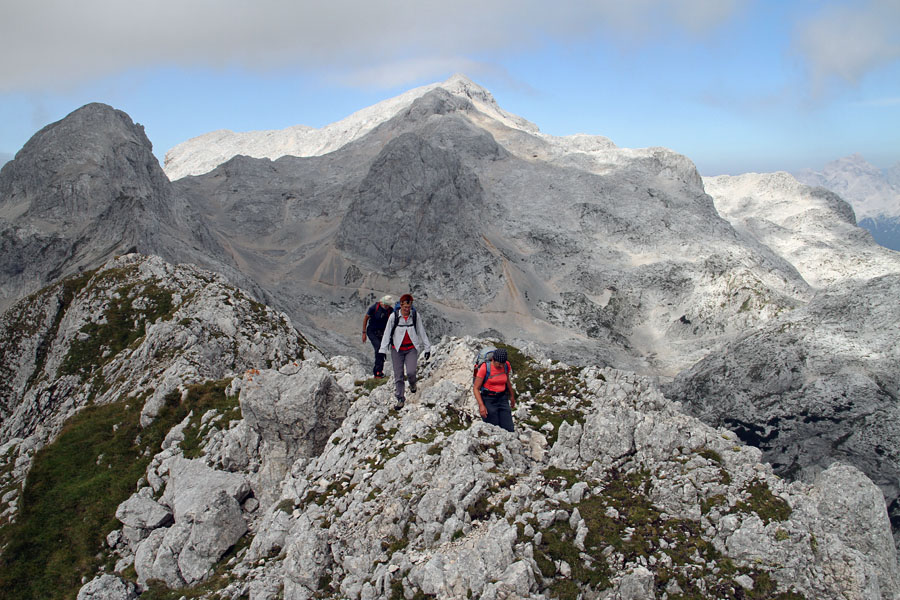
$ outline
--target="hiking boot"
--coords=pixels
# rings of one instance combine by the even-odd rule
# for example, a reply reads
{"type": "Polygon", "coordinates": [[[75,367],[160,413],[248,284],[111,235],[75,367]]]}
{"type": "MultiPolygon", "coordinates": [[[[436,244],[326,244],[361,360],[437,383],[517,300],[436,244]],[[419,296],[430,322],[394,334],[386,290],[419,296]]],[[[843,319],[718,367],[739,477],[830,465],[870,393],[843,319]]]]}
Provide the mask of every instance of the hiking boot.
{"type": "Polygon", "coordinates": [[[385,376],[383,372],[378,372],[380,373],[375,373],[374,376],[375,379],[384,379],[385,377],[385,376]]]}
{"type": "Polygon", "coordinates": [[[416,393],[417,389],[416,383],[410,381],[409,388],[410,393],[416,393]]]}
{"type": "Polygon", "coordinates": [[[394,410],[399,412],[404,406],[406,401],[402,398],[398,398],[394,407],[394,410]]]}

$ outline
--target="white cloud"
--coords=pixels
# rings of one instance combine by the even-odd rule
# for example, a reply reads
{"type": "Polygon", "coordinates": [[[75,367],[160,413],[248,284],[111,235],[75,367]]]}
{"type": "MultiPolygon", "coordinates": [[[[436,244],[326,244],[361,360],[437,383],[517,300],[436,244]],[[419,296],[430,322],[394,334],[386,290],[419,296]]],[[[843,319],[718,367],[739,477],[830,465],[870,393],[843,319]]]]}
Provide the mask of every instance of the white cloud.
{"type": "Polygon", "coordinates": [[[870,71],[900,58],[900,0],[868,0],[870,1],[831,6],[799,28],[795,44],[808,63],[814,96],[822,94],[830,84],[838,80],[855,84],[870,71]]]}
{"type": "Polygon", "coordinates": [[[646,38],[673,25],[691,33],[699,34],[731,17],[748,0],[593,0],[561,0],[550,5],[542,0],[457,0],[453,3],[424,0],[302,2],[294,0],[164,0],[136,3],[113,0],[31,0],[5,3],[0,20],[0,91],[42,90],[75,84],[135,68],[157,66],[210,67],[239,66],[253,70],[289,67],[319,70],[347,70],[347,79],[365,81],[371,85],[397,85],[405,83],[392,69],[400,64],[412,80],[446,72],[449,65],[488,68],[475,58],[490,53],[514,53],[533,49],[549,39],[563,42],[600,34],[620,40],[646,38]]]}
{"type": "Polygon", "coordinates": [[[498,70],[492,65],[479,61],[472,60],[465,57],[435,57],[406,59],[374,65],[344,72],[334,77],[337,82],[352,87],[390,87],[401,86],[409,82],[425,79],[441,73],[464,73],[468,76],[477,78],[489,73],[493,74],[498,70]]]}

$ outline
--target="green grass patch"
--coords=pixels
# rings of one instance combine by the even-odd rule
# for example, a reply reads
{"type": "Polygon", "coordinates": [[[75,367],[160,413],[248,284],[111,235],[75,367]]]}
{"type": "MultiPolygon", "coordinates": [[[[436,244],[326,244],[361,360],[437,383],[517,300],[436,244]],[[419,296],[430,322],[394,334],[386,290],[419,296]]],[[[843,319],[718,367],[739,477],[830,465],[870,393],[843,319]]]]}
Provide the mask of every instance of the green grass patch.
{"type": "Polygon", "coordinates": [[[100,367],[145,335],[146,326],[161,318],[170,318],[175,309],[172,292],[153,284],[141,283],[131,283],[117,288],[115,297],[111,298],[104,313],[105,323],[88,323],[81,329],[84,339],[74,339],[58,371],[58,375],[80,375],[83,381],[87,379],[93,370],[100,367]],[[140,308],[134,306],[139,297],[146,305],[140,308]]]}
{"type": "MultiPolygon", "coordinates": [[[[237,396],[228,396],[225,392],[233,378],[227,378],[222,380],[212,381],[187,386],[188,392],[185,404],[192,407],[193,414],[188,424],[183,431],[185,437],[180,446],[186,458],[196,458],[203,455],[201,448],[204,438],[213,426],[222,429],[227,429],[230,422],[241,419],[241,413],[237,396]],[[209,410],[214,410],[224,416],[215,423],[209,421],[204,425],[200,424],[202,418],[209,410]]],[[[174,390],[169,394],[173,394],[177,397],[166,398],[167,404],[177,403],[180,398],[180,391],[174,390]]]]}
{"type": "Polygon", "coordinates": [[[372,377],[365,380],[357,380],[353,383],[358,387],[360,387],[370,392],[378,387],[388,382],[388,378],[378,378],[372,377]]]}
{"type": "MultiPolygon", "coordinates": [[[[574,506],[562,504],[557,507],[570,511],[577,507],[588,529],[584,542],[585,552],[579,551],[574,543],[577,533],[566,521],[558,521],[541,530],[540,543],[534,545],[534,558],[541,572],[541,591],[550,597],[571,600],[587,595],[595,594],[609,586],[613,571],[604,556],[610,551],[632,563],[664,552],[672,561],[665,567],[660,563],[652,569],[655,578],[656,598],[665,595],[674,600],[703,599],[712,597],[733,600],[755,598],[775,598],[779,600],[799,600],[800,596],[792,592],[776,593],[776,587],[766,572],[750,568],[739,568],[704,538],[700,522],[689,519],[663,518],[662,512],[650,501],[652,478],[647,471],[622,473],[614,469],[608,472],[602,483],[602,492],[591,496],[574,506]],[[742,574],[750,576],[756,582],[753,591],[744,590],[734,579],[742,574]],[[564,579],[558,571],[559,561],[565,561],[571,569],[571,576],[564,579]],[[676,595],[666,591],[671,582],[676,582],[682,591],[676,595]],[[713,562],[720,567],[715,573],[706,566],[713,562]]],[[[543,473],[545,478],[567,483],[573,474],[548,470],[543,473]]],[[[524,527],[519,526],[519,540],[525,542],[524,527]]],[[[535,518],[529,522],[535,530],[540,529],[535,518]]],[[[593,482],[591,487],[596,489],[602,482],[593,482]]]]}
{"type": "Polygon", "coordinates": [[[81,577],[93,574],[101,564],[105,534],[121,526],[115,518],[115,508],[135,491],[136,482],[144,473],[151,457],[142,455],[145,445],[135,445],[135,439],[140,435],[144,443],[158,449],[164,435],[162,426],[143,431],[139,427],[141,402],[132,401],[86,408],[70,419],[56,440],[36,454],[21,497],[18,520],[0,530],[0,539],[5,546],[0,562],[0,589],[4,589],[9,599],[52,599],[74,598],[81,585],[81,577]]]}
{"type": "Polygon", "coordinates": [[[147,428],[141,429],[139,423],[141,409],[149,391],[136,398],[128,398],[107,405],[86,407],[69,420],[54,441],[36,453],[20,500],[17,520],[0,528],[0,542],[4,549],[0,559],[0,586],[9,600],[49,600],[74,598],[81,585],[81,577],[91,577],[108,559],[105,555],[105,535],[121,525],[115,517],[115,509],[133,493],[150,460],[160,449],[164,436],[192,410],[196,412],[219,394],[198,392],[225,388],[222,381],[192,387],[185,402],[181,403],[179,394],[170,395],[156,420],[147,428]]]}
{"type": "Polygon", "coordinates": [[[548,467],[541,472],[542,476],[552,487],[558,491],[562,489],[570,487],[581,480],[577,471],[570,469],[562,469],[555,467],[548,467]]]}
{"type": "Polygon", "coordinates": [[[766,525],[774,521],[780,522],[785,521],[790,517],[792,510],[789,504],[783,499],[774,495],[765,482],[758,480],[754,480],[743,490],[748,495],[748,499],[737,502],[729,513],[738,513],[756,513],[766,525]]]}
{"type": "Polygon", "coordinates": [[[381,542],[381,549],[386,552],[389,557],[395,553],[404,550],[409,544],[408,534],[410,527],[408,522],[404,527],[403,535],[399,539],[393,536],[381,542]]]}
{"type": "Polygon", "coordinates": [[[718,464],[722,464],[723,462],[722,456],[714,450],[707,448],[703,448],[696,453],[706,459],[710,461],[714,462],[718,464]]]}
{"type": "Polygon", "coordinates": [[[487,520],[495,508],[492,504],[489,503],[486,496],[481,496],[473,503],[468,506],[466,510],[472,521],[487,520]]]}
{"type": "Polygon", "coordinates": [[[451,405],[446,408],[443,417],[443,432],[448,435],[454,432],[467,429],[471,424],[471,416],[455,407],[451,405]]]}

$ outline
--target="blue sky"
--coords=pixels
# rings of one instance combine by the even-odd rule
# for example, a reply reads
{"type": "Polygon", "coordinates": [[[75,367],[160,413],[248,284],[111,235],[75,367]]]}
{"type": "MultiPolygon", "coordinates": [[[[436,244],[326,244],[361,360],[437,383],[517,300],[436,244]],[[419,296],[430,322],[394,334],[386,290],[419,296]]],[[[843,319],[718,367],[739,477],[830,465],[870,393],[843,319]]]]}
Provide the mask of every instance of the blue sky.
{"type": "Polygon", "coordinates": [[[389,1],[332,0],[327,3],[281,0],[157,0],[139,5],[118,0],[3,0],[0,16],[0,162],[10,159],[37,130],[92,100],[111,104],[143,125],[161,162],[167,150],[186,139],[220,128],[240,131],[283,128],[299,124],[320,127],[413,87],[463,73],[492,92],[500,105],[554,135],[581,133],[604,135],[622,147],[664,146],[689,156],[703,175],[820,168],[830,160],[858,152],[876,167],[887,168],[900,160],[900,0],[632,0],[556,1],[519,0],[389,1]]]}

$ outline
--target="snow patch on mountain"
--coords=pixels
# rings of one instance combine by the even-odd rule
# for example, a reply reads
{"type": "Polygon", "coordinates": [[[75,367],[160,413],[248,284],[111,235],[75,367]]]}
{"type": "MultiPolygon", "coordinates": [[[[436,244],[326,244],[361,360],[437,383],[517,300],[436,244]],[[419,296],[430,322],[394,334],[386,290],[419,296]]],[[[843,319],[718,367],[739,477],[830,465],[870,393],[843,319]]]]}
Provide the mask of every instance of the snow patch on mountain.
{"type": "Polygon", "coordinates": [[[206,173],[235,156],[242,155],[258,158],[276,159],[285,156],[309,157],[327,154],[364,135],[410,106],[417,99],[437,88],[442,88],[456,96],[466,98],[481,112],[511,128],[534,132],[538,130],[537,126],[500,108],[490,93],[464,76],[457,74],[446,81],[419,87],[356,112],[341,120],[319,129],[300,125],[281,130],[238,132],[219,130],[196,137],[174,147],[166,153],[164,170],[172,181],[191,175],[206,173]]]}

